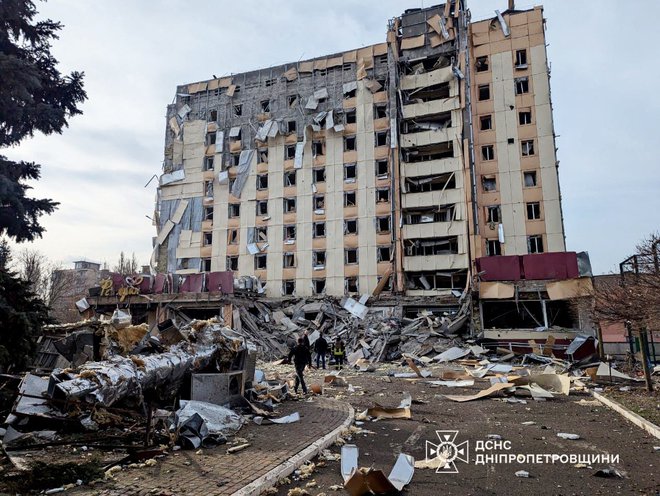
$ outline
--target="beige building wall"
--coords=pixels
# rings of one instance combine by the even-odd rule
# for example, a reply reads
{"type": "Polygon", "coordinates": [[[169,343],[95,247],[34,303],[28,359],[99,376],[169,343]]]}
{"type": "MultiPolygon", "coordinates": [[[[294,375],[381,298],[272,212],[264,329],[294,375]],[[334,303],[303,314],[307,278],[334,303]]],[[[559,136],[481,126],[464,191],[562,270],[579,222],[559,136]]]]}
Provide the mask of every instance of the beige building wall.
{"type": "Polygon", "coordinates": [[[374,291],[380,276],[391,266],[390,262],[377,263],[377,246],[391,245],[391,233],[377,234],[375,220],[377,215],[390,215],[391,203],[376,203],[376,189],[391,187],[391,178],[376,180],[375,159],[388,159],[389,145],[376,147],[375,131],[389,132],[389,117],[374,119],[374,104],[387,104],[387,94],[384,88],[374,93],[366,84],[369,79],[360,79],[355,97],[343,99],[344,110],[356,110],[356,123],[346,125],[343,131],[328,129],[314,132],[311,126],[292,134],[280,134],[263,144],[243,142],[230,144],[230,151],[255,149],[247,180],[239,198],[231,196],[229,180],[218,181],[222,170],[226,171],[230,180],[237,176],[237,168],[229,163],[230,154],[223,154],[213,146],[204,144],[208,132],[215,132],[215,124],[200,120],[184,122],[182,152],[186,179],[160,188],[162,199],[205,197],[205,181],[213,180],[213,198],[204,198],[204,205],[213,207],[213,219],[202,223],[202,233],[181,234],[177,256],[192,258],[210,258],[212,271],[228,270],[228,258],[238,257],[237,276],[256,275],[264,285],[268,296],[282,296],[284,281],[295,281],[295,295],[308,297],[314,293],[313,280],[326,280],[325,294],[344,295],[346,278],[356,278],[361,293],[374,291]],[[267,226],[267,241],[256,244],[267,257],[266,269],[256,269],[255,256],[249,253],[247,245],[249,229],[267,226]],[[303,141],[303,131],[305,135],[302,167],[295,170],[294,159],[285,159],[285,147],[303,141]],[[315,269],[313,261],[314,250],[325,251],[326,257],[325,267],[315,269]],[[345,219],[355,219],[358,224],[358,234],[344,234],[345,219]],[[358,263],[345,264],[346,248],[358,248],[358,263]],[[296,170],[296,187],[284,187],[284,172],[296,170]],[[353,180],[345,180],[344,164],[356,164],[357,177],[353,180]],[[286,225],[296,225],[296,240],[292,242],[283,239],[286,225]],[[284,213],[284,198],[296,198],[296,213],[284,213]],[[314,238],[313,230],[315,222],[325,222],[326,236],[314,238]],[[268,174],[268,190],[257,190],[257,177],[261,174],[268,174]],[[344,206],[344,195],[348,190],[356,193],[356,206],[344,206]],[[203,171],[204,155],[214,156],[214,171],[203,171]],[[313,156],[312,142],[323,141],[325,150],[323,155],[313,156]],[[356,151],[345,151],[344,139],[348,136],[356,138],[356,151]],[[313,199],[317,195],[324,195],[324,210],[315,212],[313,199]],[[268,201],[268,215],[257,215],[257,201],[268,201]],[[325,168],[325,182],[314,183],[314,171],[318,168],[325,168]],[[295,267],[284,267],[284,254],[295,253],[295,267]],[[258,163],[258,149],[268,147],[267,163],[258,163]],[[240,204],[240,217],[229,218],[231,204],[240,204]],[[211,246],[202,246],[203,235],[209,231],[213,234],[211,246]],[[238,229],[236,243],[229,243],[230,230],[238,229]]]}
{"type": "Polygon", "coordinates": [[[479,235],[475,235],[472,247],[475,258],[487,255],[487,241],[498,241],[498,224],[502,224],[505,242],[500,245],[502,255],[520,255],[529,253],[528,241],[531,235],[542,237],[544,252],[565,250],[554,137],[542,7],[536,7],[529,11],[503,14],[511,33],[506,38],[497,20],[486,20],[470,24],[471,91],[474,138],[479,235]],[[500,222],[488,223],[488,207],[500,206],[500,222]],[[528,91],[516,93],[517,78],[527,78],[528,91]],[[539,204],[540,218],[529,218],[528,204],[539,204]],[[490,99],[479,100],[479,88],[486,85],[490,88],[490,99]],[[481,149],[491,145],[495,151],[492,159],[484,159],[481,149]],[[491,116],[492,128],[488,130],[481,129],[481,117],[491,116]],[[532,142],[533,154],[523,155],[523,142],[532,142]],[[531,112],[531,121],[521,124],[520,112],[531,112]],[[526,64],[516,64],[519,49],[525,52],[526,64]],[[479,60],[487,60],[488,70],[478,71],[476,67],[479,60]],[[485,188],[484,181],[496,180],[496,188],[490,191],[485,188]],[[536,184],[531,185],[531,174],[535,176],[536,184]]]}

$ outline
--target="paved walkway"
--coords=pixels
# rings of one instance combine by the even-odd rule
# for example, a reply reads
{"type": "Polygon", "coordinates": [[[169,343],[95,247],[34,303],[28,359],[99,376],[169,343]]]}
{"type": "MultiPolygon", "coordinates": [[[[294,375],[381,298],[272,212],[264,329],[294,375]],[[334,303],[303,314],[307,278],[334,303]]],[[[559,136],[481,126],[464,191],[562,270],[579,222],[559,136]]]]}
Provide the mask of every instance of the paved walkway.
{"type": "Polygon", "coordinates": [[[262,425],[248,424],[239,431],[238,437],[246,438],[252,446],[236,454],[226,454],[227,445],[204,450],[199,455],[194,451],[179,451],[159,460],[156,466],[123,470],[115,475],[116,481],[93,488],[79,488],[74,494],[91,494],[101,496],[126,496],[149,495],[172,496],[182,494],[212,496],[229,496],[283,464],[292,465],[288,462],[293,457],[300,458],[302,452],[311,445],[352,419],[352,410],[348,404],[333,400],[317,397],[312,401],[283,402],[277,411],[283,415],[299,411],[301,418],[300,422],[282,425],[262,425]]]}

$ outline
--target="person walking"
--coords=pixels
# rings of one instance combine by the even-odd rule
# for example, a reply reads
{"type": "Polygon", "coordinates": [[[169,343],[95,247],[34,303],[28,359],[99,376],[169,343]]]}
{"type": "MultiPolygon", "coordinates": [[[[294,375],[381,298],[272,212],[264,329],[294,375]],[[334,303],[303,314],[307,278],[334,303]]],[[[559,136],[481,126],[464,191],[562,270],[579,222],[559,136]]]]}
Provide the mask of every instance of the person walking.
{"type": "Polygon", "coordinates": [[[328,349],[328,342],[324,337],[322,331],[317,339],[314,343],[314,350],[316,353],[316,368],[319,368],[320,363],[322,363],[322,368],[326,370],[326,356],[328,349]]]}
{"type": "Polygon", "coordinates": [[[333,354],[335,362],[335,369],[342,369],[343,364],[345,355],[345,347],[343,341],[338,337],[337,337],[334,344],[333,349],[333,354]]]}
{"type": "Polygon", "coordinates": [[[307,388],[304,379],[304,371],[306,366],[311,366],[311,354],[309,350],[309,347],[304,344],[304,340],[302,337],[298,339],[298,343],[290,352],[288,359],[291,361],[292,357],[296,372],[296,376],[294,388],[296,395],[298,392],[298,387],[302,387],[303,394],[307,394],[307,388]]]}

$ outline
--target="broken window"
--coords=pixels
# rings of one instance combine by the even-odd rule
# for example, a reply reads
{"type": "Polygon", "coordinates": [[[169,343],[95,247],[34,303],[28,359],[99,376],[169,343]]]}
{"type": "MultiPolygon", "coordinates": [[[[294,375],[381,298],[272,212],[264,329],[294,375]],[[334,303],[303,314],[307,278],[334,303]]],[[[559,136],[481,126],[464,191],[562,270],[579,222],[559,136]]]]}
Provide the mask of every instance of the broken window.
{"type": "Polygon", "coordinates": [[[530,110],[525,110],[527,111],[520,111],[519,114],[519,124],[522,125],[527,125],[532,123],[532,115],[530,110]]]}
{"type": "Polygon", "coordinates": [[[375,138],[376,146],[386,146],[387,144],[388,135],[388,131],[380,131],[375,133],[375,138]]]}
{"type": "Polygon", "coordinates": [[[452,272],[448,271],[436,272],[406,272],[406,281],[408,289],[426,290],[449,289],[463,289],[467,281],[467,275],[465,271],[458,270],[452,272]]]}
{"type": "Polygon", "coordinates": [[[325,293],[326,281],[325,279],[314,279],[313,278],[312,283],[313,294],[319,295],[325,293]]]}
{"type": "Polygon", "coordinates": [[[325,237],[325,233],[326,231],[325,227],[325,222],[317,222],[313,223],[313,236],[314,238],[318,238],[325,237]]]}
{"type": "Polygon", "coordinates": [[[453,145],[453,141],[446,142],[423,146],[410,148],[403,150],[404,160],[410,163],[414,163],[437,160],[445,158],[450,158],[454,156],[453,145]]]}
{"type": "Polygon", "coordinates": [[[375,165],[375,173],[378,178],[381,179],[387,178],[389,171],[388,160],[386,159],[382,159],[380,160],[376,160],[375,165]]]}
{"type": "Polygon", "coordinates": [[[492,117],[491,115],[487,115],[485,116],[481,116],[480,119],[480,129],[483,131],[492,129],[492,117]]]}
{"type": "Polygon", "coordinates": [[[527,237],[528,251],[530,253],[542,253],[544,252],[542,235],[535,235],[527,237]]]}
{"type": "Polygon", "coordinates": [[[312,256],[313,268],[317,269],[321,269],[325,267],[326,261],[326,251],[322,251],[318,250],[320,251],[314,251],[312,252],[312,256]]]}
{"type": "Polygon", "coordinates": [[[264,190],[268,188],[268,174],[259,174],[261,175],[257,175],[257,184],[256,189],[259,190],[264,190]]]}
{"type": "Polygon", "coordinates": [[[205,232],[203,235],[203,245],[206,246],[212,245],[213,237],[213,233],[211,232],[205,232]]]}
{"type": "Polygon", "coordinates": [[[537,220],[541,218],[540,202],[532,202],[526,204],[527,212],[527,219],[532,220],[537,220]]]}
{"type": "Polygon", "coordinates": [[[297,106],[299,97],[298,97],[297,93],[296,95],[288,95],[287,98],[287,103],[289,108],[294,108],[297,106]]]}
{"type": "Polygon", "coordinates": [[[489,256],[498,256],[502,254],[501,249],[501,245],[498,239],[490,239],[486,241],[486,255],[489,256]]]}
{"type": "Polygon", "coordinates": [[[286,160],[290,160],[295,158],[296,147],[295,143],[294,145],[286,145],[285,148],[285,155],[284,159],[286,160]]]}
{"type": "Polygon", "coordinates": [[[418,118],[404,121],[403,124],[403,133],[412,133],[431,130],[435,131],[447,129],[447,128],[452,126],[452,113],[448,111],[446,112],[441,112],[431,116],[418,118]]]}
{"type": "Polygon", "coordinates": [[[321,156],[325,155],[325,143],[326,142],[318,140],[320,141],[313,141],[312,144],[312,153],[313,157],[321,156]]]}
{"type": "Polygon", "coordinates": [[[407,240],[404,241],[405,256],[428,256],[433,255],[458,254],[458,236],[451,236],[449,237],[425,238],[421,239],[407,240]]]}
{"type": "Polygon", "coordinates": [[[345,118],[344,123],[347,124],[352,124],[356,123],[356,109],[347,109],[349,110],[345,110],[344,115],[345,118]]]}
{"type": "Polygon", "coordinates": [[[313,169],[313,183],[318,183],[325,182],[325,168],[317,168],[313,169]]]}
{"type": "Polygon", "coordinates": [[[208,120],[209,122],[213,122],[217,121],[217,114],[218,116],[217,110],[210,110],[208,113],[208,120]]]}
{"type": "Polygon", "coordinates": [[[228,256],[226,259],[226,270],[231,271],[238,271],[238,267],[239,257],[237,256],[228,256]]]}
{"type": "Polygon", "coordinates": [[[353,234],[357,234],[358,232],[358,223],[357,219],[345,219],[344,222],[344,234],[346,235],[353,234]]]}
{"type": "Polygon", "coordinates": [[[377,249],[377,262],[388,262],[390,261],[391,253],[391,246],[387,245],[388,246],[378,246],[377,249]]]}
{"type": "Polygon", "coordinates": [[[296,172],[297,171],[293,170],[291,171],[285,171],[284,174],[284,187],[296,186],[296,172]]]}
{"type": "Polygon", "coordinates": [[[240,216],[240,204],[238,203],[230,203],[228,206],[228,210],[229,218],[236,218],[240,216]]]}
{"type": "Polygon", "coordinates": [[[268,201],[266,200],[258,200],[256,203],[256,215],[262,215],[260,216],[268,215],[268,201]]]}
{"type": "Polygon", "coordinates": [[[376,229],[377,233],[386,233],[390,232],[391,228],[391,217],[389,216],[385,216],[381,217],[377,217],[376,220],[376,229]]]}
{"type": "Polygon", "coordinates": [[[530,156],[535,154],[534,149],[534,141],[532,140],[521,141],[522,151],[522,155],[525,156],[530,156]]]}
{"type": "Polygon", "coordinates": [[[348,248],[346,249],[345,250],[345,264],[357,264],[358,262],[358,249],[356,248],[348,248]]]}
{"type": "Polygon", "coordinates": [[[230,166],[238,166],[240,162],[240,153],[234,153],[230,155],[230,166]]]}
{"type": "Polygon", "coordinates": [[[283,255],[283,267],[286,268],[295,268],[296,266],[296,254],[293,252],[285,252],[283,255]]]}
{"type": "Polygon", "coordinates": [[[216,143],[216,133],[214,132],[210,132],[206,134],[205,141],[206,146],[208,146],[216,143]]]}
{"type": "Polygon", "coordinates": [[[233,178],[229,178],[228,183],[228,189],[230,193],[233,188],[233,186],[236,180],[236,179],[234,176],[233,178]]]}
{"type": "Polygon", "coordinates": [[[450,96],[450,89],[448,81],[434,85],[401,92],[404,104],[416,103],[420,103],[449,98],[450,96]]]}
{"type": "Polygon", "coordinates": [[[514,79],[515,87],[515,94],[517,95],[524,94],[529,92],[529,84],[528,77],[520,77],[522,78],[518,78],[514,79]]]}
{"type": "Polygon", "coordinates": [[[357,168],[356,164],[344,164],[344,180],[347,182],[354,182],[357,177],[357,168]]]}
{"type": "Polygon", "coordinates": [[[204,220],[211,221],[213,220],[214,207],[210,206],[208,207],[204,207],[204,220]]]}
{"type": "Polygon", "coordinates": [[[385,118],[387,117],[387,104],[378,104],[374,105],[374,119],[385,118]]]}
{"type": "Polygon", "coordinates": [[[297,122],[294,120],[290,120],[292,121],[287,121],[287,132],[291,134],[291,133],[295,133],[297,129],[297,122]]]}
{"type": "Polygon", "coordinates": [[[447,205],[428,208],[420,210],[410,210],[404,211],[403,220],[404,224],[409,225],[438,222],[449,222],[454,220],[455,205],[447,205]]]}
{"type": "Polygon", "coordinates": [[[209,170],[213,170],[214,166],[214,157],[212,156],[205,156],[204,159],[203,166],[203,170],[207,171],[209,170]]]}
{"type": "Polygon", "coordinates": [[[527,187],[535,187],[537,184],[537,176],[535,171],[532,171],[528,172],[524,172],[524,186],[527,187]]]}
{"type": "Polygon", "coordinates": [[[356,277],[347,277],[349,278],[345,278],[345,289],[346,293],[359,293],[359,285],[358,278],[356,277]]]}
{"type": "Polygon", "coordinates": [[[501,222],[500,207],[498,204],[493,206],[486,206],[486,222],[491,223],[497,223],[501,222]]]}
{"type": "Polygon", "coordinates": [[[201,260],[201,271],[204,272],[210,272],[211,270],[211,262],[212,264],[211,258],[204,258],[202,259],[201,260]]]}
{"type": "Polygon", "coordinates": [[[257,155],[257,163],[268,163],[268,149],[266,148],[264,149],[259,149],[257,155]]]}
{"type": "Polygon", "coordinates": [[[254,269],[256,270],[260,270],[267,269],[267,255],[265,254],[256,254],[254,257],[254,269]]]}
{"type": "Polygon", "coordinates": [[[315,213],[320,213],[317,211],[323,211],[325,208],[325,202],[324,195],[314,195],[313,198],[313,208],[315,211],[315,213]]]}
{"type": "Polygon", "coordinates": [[[295,293],[295,280],[284,280],[283,282],[282,291],[284,295],[294,295],[295,293]]]}
{"type": "Polygon", "coordinates": [[[345,136],[344,139],[344,151],[352,151],[356,150],[356,137],[354,136],[345,136]]]}
{"type": "Polygon", "coordinates": [[[284,208],[284,212],[287,213],[291,213],[296,212],[296,198],[286,198],[283,200],[284,208]]]}
{"type": "MultiPolygon", "coordinates": [[[[357,86],[355,86],[355,87],[348,90],[348,91],[344,90],[344,98],[352,98],[356,96],[357,90],[357,86]]],[[[344,70],[350,70],[350,64],[344,64],[344,70]],[[345,67],[348,66],[348,69],[345,67]]]]}
{"type": "Polygon", "coordinates": [[[527,53],[526,49],[519,49],[521,50],[516,50],[515,57],[515,65],[516,69],[523,69],[527,68],[527,53]]]}
{"type": "Polygon", "coordinates": [[[261,112],[264,113],[269,113],[270,111],[270,100],[262,100],[260,103],[261,112]]]}
{"type": "Polygon", "coordinates": [[[344,194],[344,207],[349,207],[356,206],[357,203],[356,198],[356,192],[354,191],[345,191],[344,194]]]}
{"type": "Polygon", "coordinates": [[[236,116],[241,116],[242,114],[242,104],[238,104],[233,106],[234,114],[236,116]]]}
{"type": "Polygon", "coordinates": [[[286,241],[295,241],[296,237],[296,225],[285,225],[283,229],[283,234],[285,242],[286,241]]]}
{"type": "Polygon", "coordinates": [[[478,88],[478,100],[480,101],[489,100],[490,98],[490,88],[488,84],[484,84],[486,85],[479,85],[478,88]]]}
{"type": "MultiPolygon", "coordinates": [[[[387,280],[384,286],[382,291],[392,291],[392,277],[391,275],[387,277],[387,280]]],[[[383,276],[377,276],[377,285],[379,285],[381,281],[383,276]]],[[[415,313],[415,316],[417,316],[417,313],[415,313]]]]}
{"type": "Polygon", "coordinates": [[[257,242],[264,242],[268,240],[268,236],[267,231],[268,233],[268,227],[266,226],[259,226],[256,228],[256,232],[257,242]]]}
{"type": "Polygon", "coordinates": [[[447,189],[452,189],[456,188],[455,173],[446,173],[441,175],[409,178],[406,178],[405,183],[407,193],[420,193],[434,191],[441,191],[447,189]]]}
{"type": "Polygon", "coordinates": [[[496,178],[493,176],[483,176],[482,179],[482,183],[483,191],[487,192],[496,191],[496,178]]]}
{"type": "Polygon", "coordinates": [[[376,202],[379,203],[385,203],[389,202],[390,194],[390,190],[387,188],[380,188],[376,190],[376,202]]]}
{"type": "Polygon", "coordinates": [[[479,72],[483,72],[488,71],[489,67],[488,58],[487,56],[476,57],[476,71],[479,72]]]}
{"type": "Polygon", "coordinates": [[[495,159],[494,149],[494,145],[485,145],[481,147],[482,160],[486,161],[495,159]]]}
{"type": "Polygon", "coordinates": [[[205,193],[206,199],[213,198],[214,193],[213,192],[213,181],[205,181],[204,187],[205,193]]]}

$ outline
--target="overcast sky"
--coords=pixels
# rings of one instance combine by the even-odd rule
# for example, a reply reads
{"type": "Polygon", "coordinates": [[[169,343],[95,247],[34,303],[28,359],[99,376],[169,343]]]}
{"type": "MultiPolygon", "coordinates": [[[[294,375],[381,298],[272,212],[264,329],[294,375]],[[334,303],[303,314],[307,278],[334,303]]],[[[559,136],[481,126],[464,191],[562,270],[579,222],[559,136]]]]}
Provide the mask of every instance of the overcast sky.
{"type": "MultiPolygon", "coordinates": [[[[147,264],[155,229],[151,223],[157,181],[143,187],[154,174],[160,174],[164,144],[166,104],[172,102],[177,85],[341,51],[385,41],[387,21],[407,8],[430,6],[437,2],[389,0],[334,0],[326,2],[303,0],[188,1],[164,0],[160,2],[53,0],[36,4],[41,14],[66,25],[52,48],[62,71],[83,70],[89,99],[82,107],[84,115],[73,118],[62,136],[37,136],[17,148],[0,150],[6,156],[42,163],[42,179],[33,184],[35,196],[49,197],[61,203],[55,214],[42,220],[48,232],[34,246],[54,260],[68,263],[79,258],[114,264],[120,251],[135,252],[141,264],[147,264]]],[[[551,84],[568,250],[589,251],[595,273],[615,271],[619,261],[633,252],[636,241],[658,229],[660,206],[660,164],[657,158],[660,66],[658,62],[660,2],[648,0],[623,5],[619,0],[582,1],[546,0],[548,54],[552,69],[551,84]]],[[[495,8],[506,10],[507,0],[467,0],[474,21],[492,16],[495,8]]],[[[530,8],[536,4],[517,1],[516,8],[530,8]]]]}

